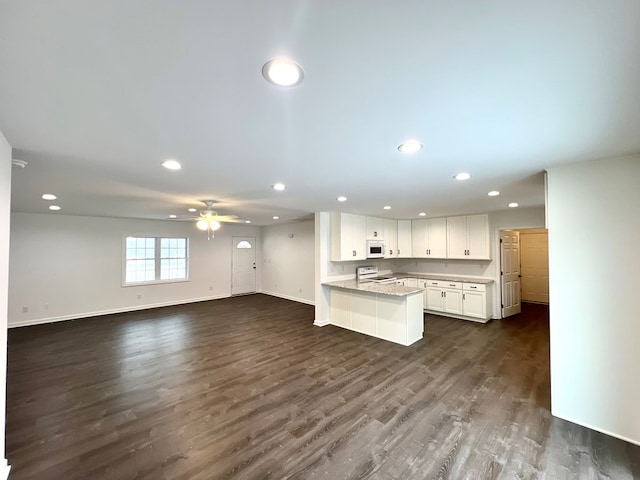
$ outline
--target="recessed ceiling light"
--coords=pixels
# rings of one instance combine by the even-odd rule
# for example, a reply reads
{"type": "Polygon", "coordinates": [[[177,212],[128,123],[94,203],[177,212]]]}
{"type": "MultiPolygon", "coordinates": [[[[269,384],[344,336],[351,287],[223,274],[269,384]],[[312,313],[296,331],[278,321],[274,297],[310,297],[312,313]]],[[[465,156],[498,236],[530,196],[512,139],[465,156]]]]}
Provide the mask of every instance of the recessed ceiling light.
{"type": "Polygon", "coordinates": [[[391,206],[387,205],[388,206],[384,206],[383,209],[388,210],[392,209],[391,208],[391,206]]]}
{"type": "Polygon", "coordinates": [[[426,213],[425,212],[421,212],[420,211],[419,216],[426,216],[426,213]]]}
{"type": "Polygon", "coordinates": [[[188,211],[192,213],[198,212],[197,211],[197,209],[195,208],[189,208],[188,211]]]}
{"type": "Polygon", "coordinates": [[[171,170],[179,170],[181,169],[181,165],[177,160],[173,159],[169,159],[164,161],[160,164],[165,168],[171,170]]]}
{"type": "Polygon", "coordinates": [[[500,192],[498,191],[490,191],[489,193],[488,191],[488,196],[499,196],[500,194],[500,192]]]}
{"type": "Polygon", "coordinates": [[[341,202],[345,202],[347,199],[347,197],[345,196],[339,196],[338,198],[337,196],[337,201],[341,202]]]}
{"type": "Polygon", "coordinates": [[[514,202],[508,204],[508,207],[513,208],[515,208],[519,206],[518,203],[514,202]]]}
{"type": "Polygon", "coordinates": [[[304,76],[302,68],[294,62],[288,59],[282,58],[272,59],[265,63],[262,69],[262,74],[267,81],[275,85],[285,87],[292,87],[297,85],[302,82],[304,76]]]}
{"type": "Polygon", "coordinates": [[[49,210],[56,211],[60,210],[61,208],[60,206],[54,205],[50,205],[49,208],[49,210]]]}
{"type": "Polygon", "coordinates": [[[174,219],[178,217],[174,214],[170,214],[169,217],[169,218],[174,219]]]}
{"type": "Polygon", "coordinates": [[[250,224],[251,222],[251,220],[245,220],[246,225],[247,224],[250,224]]]}
{"type": "Polygon", "coordinates": [[[275,220],[278,220],[279,218],[279,216],[273,216],[274,221],[275,220]]]}
{"type": "Polygon", "coordinates": [[[414,153],[422,149],[423,148],[423,144],[417,141],[411,140],[410,140],[398,146],[398,150],[404,153],[414,153]]]}
{"type": "Polygon", "coordinates": [[[274,183],[276,184],[272,185],[272,188],[277,191],[283,191],[287,188],[286,187],[283,183],[274,183]]]}
{"type": "Polygon", "coordinates": [[[456,174],[453,178],[457,180],[467,180],[471,178],[471,176],[469,173],[465,172],[461,172],[461,173],[456,174]]]}
{"type": "Polygon", "coordinates": [[[43,194],[42,197],[42,199],[47,200],[53,200],[57,199],[57,196],[53,194],[43,194]]]}

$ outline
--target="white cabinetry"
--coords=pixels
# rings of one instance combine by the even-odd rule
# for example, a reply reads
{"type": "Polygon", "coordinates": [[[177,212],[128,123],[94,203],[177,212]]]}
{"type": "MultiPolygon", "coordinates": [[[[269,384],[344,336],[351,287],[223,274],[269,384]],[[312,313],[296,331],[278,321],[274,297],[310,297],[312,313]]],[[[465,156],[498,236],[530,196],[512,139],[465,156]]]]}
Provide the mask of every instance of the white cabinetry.
{"type": "Polygon", "coordinates": [[[366,259],[366,217],[360,215],[332,212],[331,217],[331,261],[361,260],[366,259]]]}
{"type": "Polygon", "coordinates": [[[398,258],[412,258],[412,225],[411,220],[398,220],[397,225],[397,248],[398,258]]]}
{"type": "Polygon", "coordinates": [[[384,240],[384,219],[376,217],[366,217],[366,240],[384,240]]]}
{"type": "Polygon", "coordinates": [[[490,260],[490,241],[488,215],[469,215],[471,216],[447,217],[446,221],[447,241],[447,257],[459,259],[477,259],[490,260]]]}
{"type": "Polygon", "coordinates": [[[430,219],[412,220],[412,253],[414,258],[446,258],[447,254],[447,218],[434,218],[430,219]]]}
{"type": "Polygon", "coordinates": [[[398,246],[397,247],[398,233],[398,221],[391,219],[384,219],[384,232],[385,254],[385,258],[396,258],[398,246]]]}
{"type": "Polygon", "coordinates": [[[437,280],[427,280],[426,297],[427,303],[425,308],[429,310],[441,312],[457,314],[459,315],[463,314],[462,301],[463,292],[462,289],[462,283],[458,282],[454,282],[437,280]]]}
{"type": "Polygon", "coordinates": [[[487,319],[486,285],[482,284],[463,283],[463,315],[471,317],[478,318],[485,320],[487,319]]]}

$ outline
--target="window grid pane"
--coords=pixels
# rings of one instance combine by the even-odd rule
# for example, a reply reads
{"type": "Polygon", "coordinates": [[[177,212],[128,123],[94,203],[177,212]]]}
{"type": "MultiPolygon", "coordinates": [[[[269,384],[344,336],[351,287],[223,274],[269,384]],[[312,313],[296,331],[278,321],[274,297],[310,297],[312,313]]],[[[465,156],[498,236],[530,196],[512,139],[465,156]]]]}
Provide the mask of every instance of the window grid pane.
{"type": "Polygon", "coordinates": [[[161,280],[174,280],[187,279],[187,265],[188,255],[186,238],[140,237],[127,237],[125,244],[125,283],[151,282],[161,280]]]}

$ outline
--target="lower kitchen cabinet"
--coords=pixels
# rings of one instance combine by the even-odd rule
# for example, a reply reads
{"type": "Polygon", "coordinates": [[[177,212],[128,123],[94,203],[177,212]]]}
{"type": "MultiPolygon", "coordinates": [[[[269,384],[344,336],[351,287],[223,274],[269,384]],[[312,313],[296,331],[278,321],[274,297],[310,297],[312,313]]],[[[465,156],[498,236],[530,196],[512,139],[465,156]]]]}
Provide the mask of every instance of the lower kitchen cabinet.
{"type": "Polygon", "coordinates": [[[477,284],[463,283],[463,290],[462,304],[463,308],[463,315],[471,317],[483,319],[483,320],[487,319],[486,285],[482,284],[477,284]]]}
{"type": "Polygon", "coordinates": [[[486,285],[463,282],[456,282],[437,280],[421,280],[419,286],[425,288],[424,299],[425,310],[439,313],[443,315],[472,320],[476,319],[485,322],[489,319],[487,301],[486,285]]]}

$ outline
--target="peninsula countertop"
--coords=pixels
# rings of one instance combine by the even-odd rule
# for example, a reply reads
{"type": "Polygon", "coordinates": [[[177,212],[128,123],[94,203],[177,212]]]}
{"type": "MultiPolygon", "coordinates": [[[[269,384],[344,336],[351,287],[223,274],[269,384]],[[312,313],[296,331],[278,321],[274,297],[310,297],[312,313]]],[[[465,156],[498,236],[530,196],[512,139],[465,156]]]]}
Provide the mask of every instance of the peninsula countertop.
{"type": "Polygon", "coordinates": [[[323,285],[331,287],[372,293],[385,295],[398,296],[407,296],[416,293],[421,293],[425,290],[423,288],[403,286],[392,283],[386,283],[382,284],[369,281],[361,282],[354,279],[345,280],[321,283],[323,285]]]}

